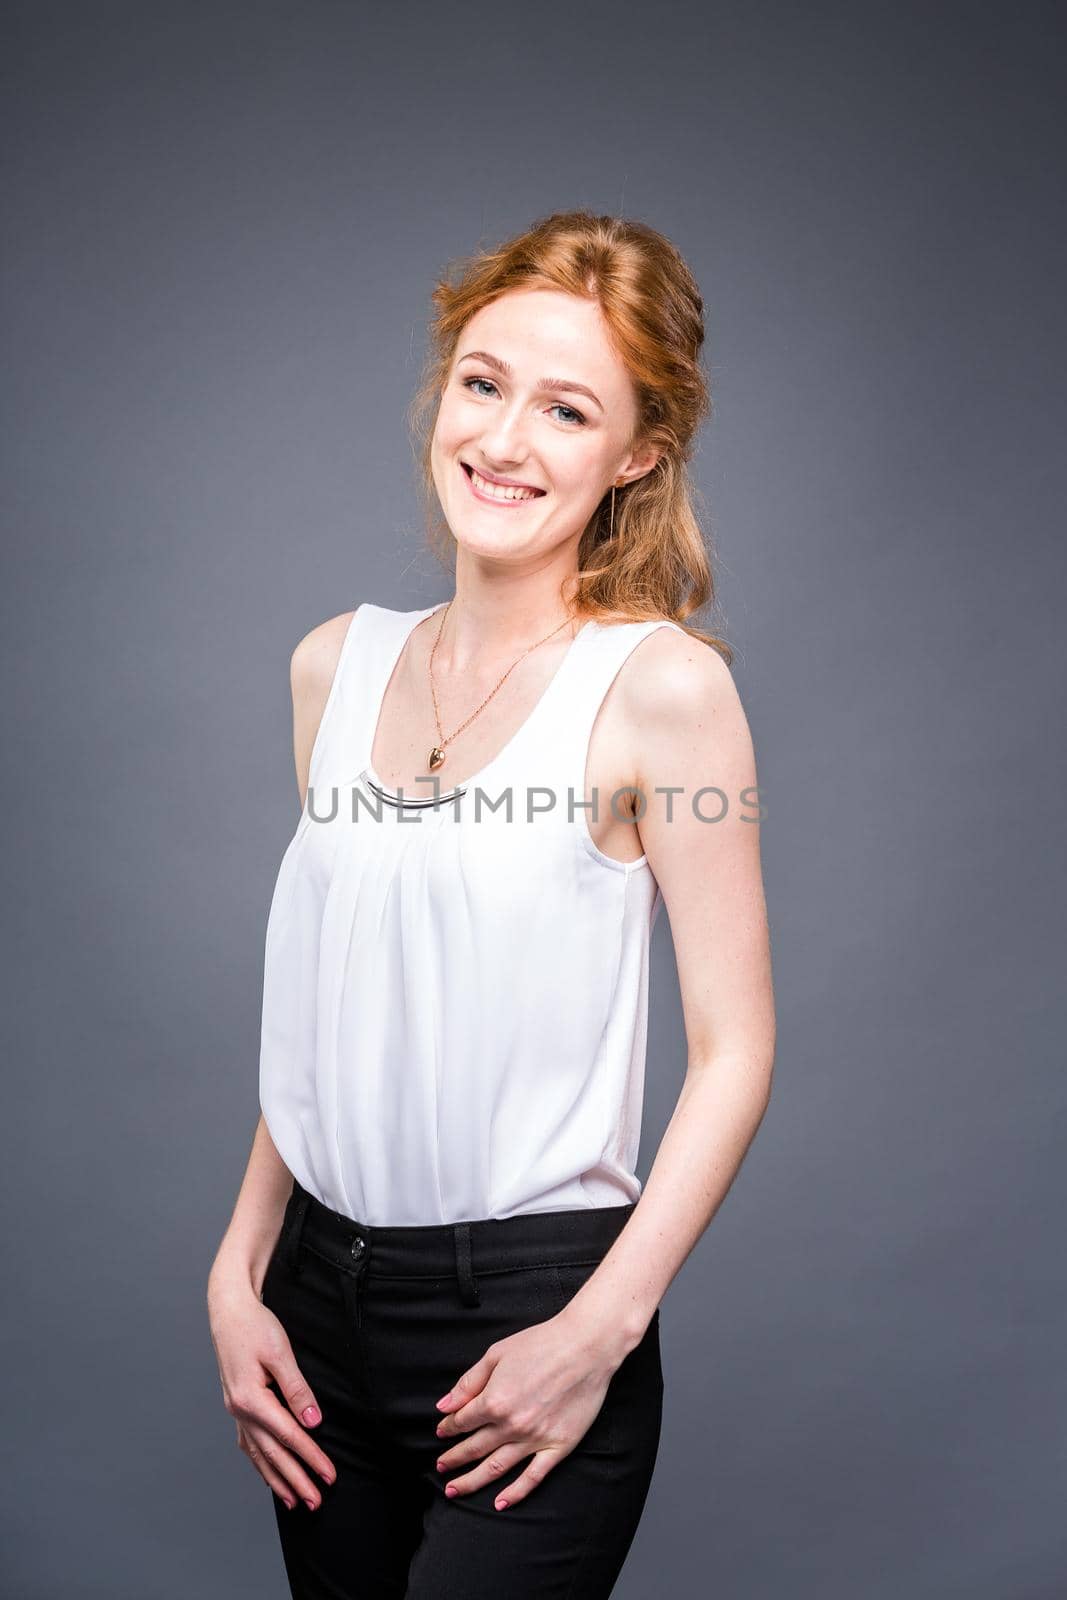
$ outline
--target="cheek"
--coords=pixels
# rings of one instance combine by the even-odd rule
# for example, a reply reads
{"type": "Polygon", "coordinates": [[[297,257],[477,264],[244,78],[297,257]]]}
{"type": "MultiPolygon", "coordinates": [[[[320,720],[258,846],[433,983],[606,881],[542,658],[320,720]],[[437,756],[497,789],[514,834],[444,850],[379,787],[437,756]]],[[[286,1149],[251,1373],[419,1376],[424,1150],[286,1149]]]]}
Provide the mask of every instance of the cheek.
{"type": "Polygon", "coordinates": [[[596,486],[603,478],[603,467],[598,450],[571,448],[549,464],[553,483],[561,494],[578,502],[588,502],[592,507],[598,498],[596,486]]]}
{"type": "Polygon", "coordinates": [[[439,406],[435,434],[440,448],[448,449],[456,446],[478,432],[478,420],[475,408],[464,404],[462,399],[453,393],[446,393],[439,406]]]}
{"type": "Polygon", "coordinates": [[[448,449],[454,432],[453,414],[446,400],[443,400],[439,406],[433,429],[431,441],[431,454],[435,456],[448,449]]]}

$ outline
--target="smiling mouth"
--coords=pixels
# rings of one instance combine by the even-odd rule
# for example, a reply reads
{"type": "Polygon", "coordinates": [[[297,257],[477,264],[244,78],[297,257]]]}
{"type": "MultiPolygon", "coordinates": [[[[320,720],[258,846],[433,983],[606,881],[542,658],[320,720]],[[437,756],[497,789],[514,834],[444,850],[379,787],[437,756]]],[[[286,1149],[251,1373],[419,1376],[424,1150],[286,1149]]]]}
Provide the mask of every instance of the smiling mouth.
{"type": "Polygon", "coordinates": [[[475,496],[484,502],[502,505],[518,505],[543,496],[545,491],[529,487],[514,487],[498,485],[484,478],[466,462],[460,462],[475,496]]]}

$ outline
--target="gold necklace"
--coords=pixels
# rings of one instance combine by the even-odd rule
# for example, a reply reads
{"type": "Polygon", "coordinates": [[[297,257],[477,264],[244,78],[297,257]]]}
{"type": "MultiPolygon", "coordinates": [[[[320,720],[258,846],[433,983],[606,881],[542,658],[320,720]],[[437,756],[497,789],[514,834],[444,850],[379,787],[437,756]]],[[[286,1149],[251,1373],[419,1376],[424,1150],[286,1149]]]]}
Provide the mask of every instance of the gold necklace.
{"type": "Polygon", "coordinates": [[[441,767],[445,761],[445,746],[456,738],[474,719],[498,690],[511,672],[528,654],[574,619],[569,617],[542,639],[529,647],[507,670],[494,688],[473,713],[446,738],[442,730],[432,668],[435,652],[442,633],[445,620],[453,602],[449,601],[445,609],[429,659],[429,678],[439,742],[429,751],[428,764],[431,772],[441,767]]]}

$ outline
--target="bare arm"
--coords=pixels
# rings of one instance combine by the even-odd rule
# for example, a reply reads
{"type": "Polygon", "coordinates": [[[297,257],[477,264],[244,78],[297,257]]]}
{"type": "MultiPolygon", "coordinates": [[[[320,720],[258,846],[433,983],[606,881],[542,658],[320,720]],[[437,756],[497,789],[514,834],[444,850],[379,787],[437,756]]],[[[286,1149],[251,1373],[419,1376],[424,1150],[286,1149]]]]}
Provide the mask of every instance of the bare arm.
{"type": "Polygon", "coordinates": [[[758,1130],[770,1099],[776,1038],[769,929],[761,871],[756,768],[750,732],[730,671],[717,652],[665,631],[645,642],[649,669],[631,679],[632,710],[640,738],[639,788],[648,805],[638,830],[668,910],[680,984],[688,1058],[682,1090],[631,1221],[567,1309],[574,1321],[587,1317],[594,1343],[612,1350],[615,1365],[640,1341],[661,1298],[722,1203],[758,1130]],[[659,786],[679,785],[670,814],[659,786]]]}
{"type": "Polygon", "coordinates": [[[252,1149],[231,1219],[217,1253],[208,1278],[208,1304],[231,1291],[246,1292],[250,1286],[257,1299],[261,1293],[264,1276],[279,1235],[286,1204],[292,1191],[292,1176],[279,1156],[260,1112],[254,1135],[252,1149]]]}
{"type": "MultiPolygon", "coordinates": [[[[336,1481],[336,1467],[310,1434],[323,1420],[315,1395],[303,1375],[282,1322],[261,1297],[292,1187],[292,1176],[279,1155],[261,1113],[258,1120],[251,1153],[232,1216],[208,1276],[208,1313],[226,1409],[236,1423],[236,1442],[274,1493],[292,1510],[299,1497],[313,1511],[321,1504],[321,1492],[311,1474],[328,1486],[336,1481]]],[[[307,793],[313,749],[352,612],[320,625],[300,641],[291,659],[294,753],[302,809],[307,793]]]]}
{"type": "MultiPolygon", "coordinates": [[[[280,1231],[286,1204],[292,1189],[292,1177],[275,1148],[261,1112],[255,1131],[251,1153],[231,1218],[209,1274],[208,1303],[230,1292],[259,1294],[280,1231]]],[[[312,750],[339,659],[341,646],[353,613],[348,612],[319,625],[302,639],[292,654],[290,666],[294,756],[301,808],[306,798],[312,750]]]]}

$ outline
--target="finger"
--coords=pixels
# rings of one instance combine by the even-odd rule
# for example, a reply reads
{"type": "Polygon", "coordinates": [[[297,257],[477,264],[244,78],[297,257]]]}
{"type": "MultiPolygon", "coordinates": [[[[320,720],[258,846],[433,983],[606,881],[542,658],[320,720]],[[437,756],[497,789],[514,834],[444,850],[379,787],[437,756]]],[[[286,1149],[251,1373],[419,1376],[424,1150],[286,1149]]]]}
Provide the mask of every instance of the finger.
{"type": "Polygon", "coordinates": [[[310,1428],[317,1426],[322,1421],[321,1412],[311,1388],[297,1365],[291,1346],[287,1343],[282,1352],[269,1363],[269,1368],[287,1405],[296,1419],[304,1426],[310,1428]]]}
{"type": "Polygon", "coordinates": [[[448,1482],[445,1487],[445,1494],[450,1498],[463,1494],[468,1494],[489,1484],[498,1483],[503,1474],[530,1455],[530,1445],[513,1442],[499,1445],[473,1470],[448,1482]]]}
{"type": "Polygon", "coordinates": [[[523,1499],[544,1480],[548,1474],[568,1452],[557,1449],[546,1449],[538,1451],[525,1469],[512,1484],[504,1485],[494,1501],[494,1509],[503,1510],[523,1499]]]}
{"type": "Polygon", "coordinates": [[[435,1431],[438,1438],[447,1439],[463,1433],[468,1433],[480,1426],[504,1425],[506,1419],[500,1412],[496,1398],[484,1387],[438,1423],[435,1431]]]}
{"type": "Polygon", "coordinates": [[[316,1510],[321,1503],[321,1495],[297,1458],[267,1427],[246,1421],[244,1427],[245,1443],[243,1447],[267,1482],[269,1471],[277,1475],[293,1495],[302,1500],[310,1510],[316,1510]]]}
{"type": "Polygon", "coordinates": [[[238,1444],[274,1494],[291,1510],[295,1508],[296,1500],[293,1490],[258,1448],[247,1438],[242,1429],[238,1427],[238,1444]]]}
{"type": "Polygon", "coordinates": [[[437,1438],[445,1442],[460,1435],[469,1434],[476,1428],[490,1425],[497,1420],[488,1417],[480,1396],[473,1401],[466,1403],[460,1411],[442,1420],[435,1430],[437,1438]]]}
{"type": "Polygon", "coordinates": [[[436,1402],[437,1408],[451,1412],[478,1394],[485,1386],[496,1364],[497,1357],[494,1352],[494,1347],[490,1347],[483,1357],[472,1367],[462,1374],[448,1393],[436,1402]]]}
{"type": "Polygon", "coordinates": [[[516,1430],[507,1431],[500,1427],[483,1427],[476,1433],[465,1438],[438,1456],[435,1465],[440,1472],[456,1471],[473,1462],[482,1460],[499,1445],[514,1441],[516,1430]]]}
{"type": "Polygon", "coordinates": [[[247,1413],[245,1420],[268,1429],[328,1484],[332,1484],[336,1479],[336,1470],[331,1460],[314,1439],[292,1416],[286,1406],[278,1397],[273,1388],[268,1386],[261,1391],[254,1408],[247,1413]]]}

